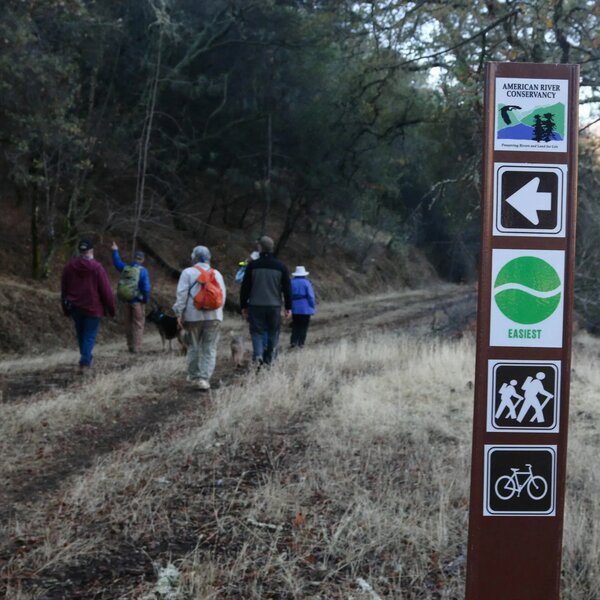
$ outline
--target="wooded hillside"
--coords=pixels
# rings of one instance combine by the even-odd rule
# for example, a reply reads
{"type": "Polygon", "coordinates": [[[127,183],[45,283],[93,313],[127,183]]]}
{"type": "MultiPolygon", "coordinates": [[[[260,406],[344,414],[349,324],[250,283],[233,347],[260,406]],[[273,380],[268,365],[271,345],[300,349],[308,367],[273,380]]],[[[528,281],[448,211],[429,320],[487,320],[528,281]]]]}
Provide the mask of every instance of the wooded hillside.
{"type": "MultiPolygon", "coordinates": [[[[483,71],[486,61],[570,62],[582,64],[582,105],[597,107],[600,3],[593,1],[554,0],[363,2],[340,0],[57,0],[6,0],[0,25],[0,169],[3,211],[13,204],[30,215],[27,260],[32,277],[43,280],[80,235],[92,233],[130,239],[131,248],[150,231],[172,231],[225,244],[221,231],[241,231],[249,241],[267,229],[274,236],[280,253],[299,229],[320,236],[327,244],[351,250],[360,263],[376,240],[394,251],[413,244],[424,249],[442,276],[452,280],[474,279],[477,263],[483,71]],[[356,223],[365,228],[358,244],[352,233],[356,223]]],[[[598,322],[594,283],[600,270],[598,211],[593,202],[598,175],[596,138],[584,134],[580,165],[580,208],[578,294],[579,308],[591,324],[598,322]]]]}

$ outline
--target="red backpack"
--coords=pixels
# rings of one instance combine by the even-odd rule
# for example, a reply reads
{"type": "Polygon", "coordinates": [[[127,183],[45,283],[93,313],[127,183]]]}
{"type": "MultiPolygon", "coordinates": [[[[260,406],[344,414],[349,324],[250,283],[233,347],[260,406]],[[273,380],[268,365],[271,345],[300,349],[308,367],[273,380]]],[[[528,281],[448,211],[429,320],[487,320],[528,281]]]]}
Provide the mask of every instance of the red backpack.
{"type": "Polygon", "coordinates": [[[213,269],[205,270],[195,265],[194,268],[199,271],[199,275],[197,281],[199,285],[199,291],[195,294],[193,299],[194,303],[194,307],[198,310],[215,310],[223,307],[223,292],[215,276],[213,269]]]}

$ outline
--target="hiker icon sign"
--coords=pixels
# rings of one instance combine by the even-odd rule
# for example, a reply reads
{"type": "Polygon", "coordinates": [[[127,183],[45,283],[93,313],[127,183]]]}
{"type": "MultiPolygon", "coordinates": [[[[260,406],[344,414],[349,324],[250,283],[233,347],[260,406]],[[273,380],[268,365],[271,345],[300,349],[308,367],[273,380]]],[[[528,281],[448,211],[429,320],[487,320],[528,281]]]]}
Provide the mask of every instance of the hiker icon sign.
{"type": "Polygon", "coordinates": [[[567,169],[567,165],[513,164],[494,163],[494,210],[493,236],[565,237],[566,231],[565,222],[567,169]]]}
{"type": "Polygon", "coordinates": [[[559,431],[560,401],[560,361],[489,360],[488,366],[487,432],[555,433],[559,431]]]}
{"type": "Polygon", "coordinates": [[[550,250],[517,250],[493,249],[492,260],[490,332],[490,346],[547,347],[561,348],[563,343],[564,270],[565,252],[550,250]]]}
{"type": "Polygon", "coordinates": [[[501,445],[485,445],[484,474],[484,503],[483,516],[555,516],[557,455],[557,445],[537,446],[501,445]]]}

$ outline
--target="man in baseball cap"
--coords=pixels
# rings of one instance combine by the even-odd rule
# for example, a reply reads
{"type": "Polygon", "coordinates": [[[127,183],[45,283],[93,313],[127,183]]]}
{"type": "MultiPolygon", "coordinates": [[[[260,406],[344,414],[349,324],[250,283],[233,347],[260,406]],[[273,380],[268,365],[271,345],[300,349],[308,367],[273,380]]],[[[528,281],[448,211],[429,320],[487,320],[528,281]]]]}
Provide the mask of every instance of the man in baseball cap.
{"type": "Polygon", "coordinates": [[[79,241],[78,246],[78,250],[82,253],[86,252],[93,249],[94,247],[93,241],[89,239],[83,239],[79,241]]]}
{"type": "Polygon", "coordinates": [[[88,373],[93,361],[93,350],[101,318],[107,315],[114,316],[115,312],[115,300],[106,271],[102,265],[94,259],[93,241],[89,239],[81,239],[77,246],[79,255],[70,259],[64,266],[61,283],[61,297],[64,316],[70,316],[74,322],[80,353],[79,367],[82,373],[88,373]]]}

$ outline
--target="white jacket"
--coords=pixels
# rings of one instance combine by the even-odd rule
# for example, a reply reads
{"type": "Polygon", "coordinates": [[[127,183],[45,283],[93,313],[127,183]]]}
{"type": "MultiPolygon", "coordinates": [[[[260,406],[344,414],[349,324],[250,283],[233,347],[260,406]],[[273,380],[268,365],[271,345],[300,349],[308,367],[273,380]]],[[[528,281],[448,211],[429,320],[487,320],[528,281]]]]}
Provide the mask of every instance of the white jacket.
{"type": "MultiPolygon", "coordinates": [[[[197,281],[200,274],[195,266],[207,270],[211,268],[209,264],[205,263],[197,263],[196,265],[186,268],[181,273],[177,287],[176,297],[176,301],[172,308],[177,317],[183,316],[183,322],[215,320],[223,321],[223,308],[212,310],[197,310],[194,306],[193,297],[198,291],[197,281]]],[[[226,295],[226,290],[224,281],[222,276],[218,270],[214,269],[216,279],[223,292],[223,303],[225,303],[226,295]]]]}

